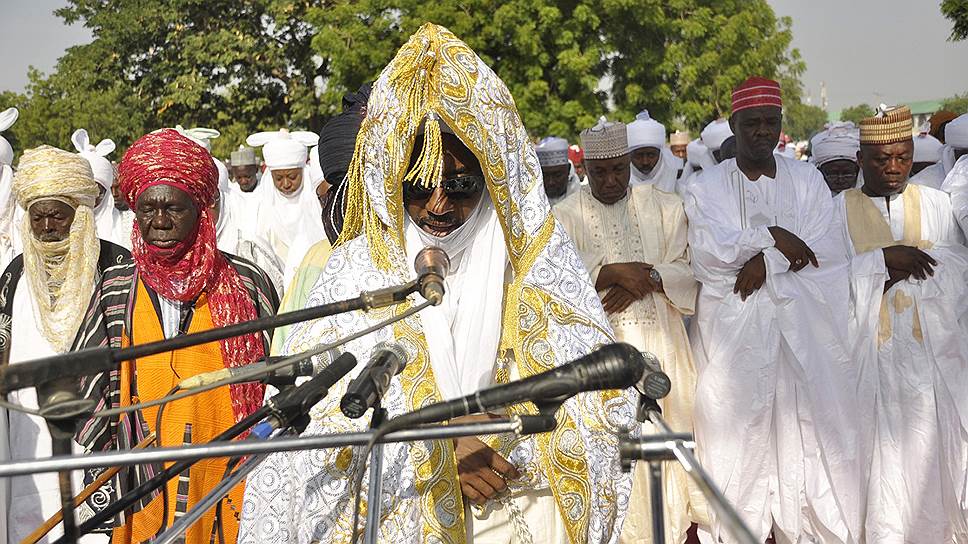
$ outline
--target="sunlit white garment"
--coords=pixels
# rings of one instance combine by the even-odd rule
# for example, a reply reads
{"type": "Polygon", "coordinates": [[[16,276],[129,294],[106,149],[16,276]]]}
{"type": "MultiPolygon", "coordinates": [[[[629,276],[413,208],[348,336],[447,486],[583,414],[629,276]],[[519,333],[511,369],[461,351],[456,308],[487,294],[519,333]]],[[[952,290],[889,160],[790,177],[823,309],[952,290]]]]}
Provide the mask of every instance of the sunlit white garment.
{"type": "Polygon", "coordinates": [[[130,251],[132,246],[131,239],[132,228],[136,228],[135,223],[135,215],[133,211],[129,210],[119,211],[119,214],[115,222],[111,237],[108,240],[129,250],[130,251]]]}
{"type": "Polygon", "coordinates": [[[268,241],[279,260],[284,263],[294,263],[292,270],[297,266],[305,252],[314,243],[325,237],[321,216],[322,211],[315,190],[323,180],[312,175],[310,167],[306,166],[303,170],[303,183],[293,195],[285,195],[276,188],[269,168],[265,171],[255,192],[259,194],[259,201],[256,221],[252,226],[252,233],[262,239],[268,241]],[[307,242],[298,246],[302,248],[302,255],[296,255],[290,260],[289,255],[290,248],[298,248],[296,243],[298,238],[304,238],[307,242]]]}
{"type": "MultiPolygon", "coordinates": [[[[750,182],[731,159],[704,171],[686,189],[685,204],[693,269],[701,285],[695,322],[698,333],[692,340],[698,373],[695,413],[695,426],[700,460],[761,542],[773,531],[779,542],[856,542],[860,536],[864,469],[856,451],[856,430],[851,419],[858,413],[855,395],[856,373],[846,351],[848,281],[843,245],[835,229],[829,230],[834,217],[832,198],[822,176],[812,165],[776,156],[777,176],[750,182]],[[798,272],[789,271],[789,262],[775,247],[768,226],[780,226],[801,238],[818,255],[820,269],[810,265],[798,272]],[[750,259],[762,252],[766,261],[766,283],[744,301],[733,290],[737,274],[750,259]]],[[[727,542],[734,541],[713,514],[713,534],[727,542]]]]}
{"type": "MultiPolygon", "coordinates": [[[[0,479],[0,483],[6,493],[6,502],[0,505],[0,512],[7,525],[3,537],[11,544],[21,541],[60,509],[60,496],[58,476],[55,472],[0,479]]],[[[52,456],[51,439],[43,418],[0,408],[0,454],[6,453],[0,461],[41,459],[52,456]]],[[[15,292],[13,306],[14,318],[11,330],[9,363],[14,364],[36,358],[54,355],[58,353],[48,342],[35,323],[35,308],[29,282],[20,281],[15,292]]],[[[33,387],[10,392],[7,396],[8,401],[31,408],[38,408],[37,392],[33,387]]],[[[105,535],[86,535],[79,541],[83,543],[104,543],[110,539],[105,535]]],[[[51,542],[63,533],[59,523],[41,542],[51,542]]],[[[73,482],[75,494],[83,487],[80,473],[75,473],[73,482]]],[[[74,443],[75,453],[82,453],[82,448],[74,443]]]]}
{"type": "Polygon", "coordinates": [[[238,199],[225,198],[232,193],[230,189],[222,194],[223,202],[232,202],[233,206],[221,208],[216,225],[217,248],[223,251],[250,260],[266,273],[270,279],[278,295],[282,296],[286,284],[283,279],[283,264],[271,248],[270,244],[254,233],[250,232],[247,223],[251,221],[251,217],[245,213],[245,208],[238,199]]]}
{"type": "Polygon", "coordinates": [[[865,443],[872,456],[866,528],[868,541],[887,544],[968,542],[968,506],[965,489],[968,478],[968,332],[968,249],[963,246],[950,209],[949,197],[941,191],[910,185],[903,193],[892,197],[889,206],[885,198],[870,198],[858,191],[838,196],[835,202],[851,260],[851,335],[855,360],[863,377],[859,391],[865,443]],[[924,248],[938,263],[933,275],[922,281],[910,279],[896,283],[885,293],[883,288],[888,276],[882,248],[896,243],[924,248]]]}
{"type": "Polygon", "coordinates": [[[968,236],[968,154],[957,161],[944,180],[941,189],[950,195],[952,211],[957,222],[961,229],[963,236],[968,236]]]}
{"type": "MultiPolygon", "coordinates": [[[[594,285],[603,265],[641,261],[653,265],[662,278],[664,293],[654,293],[634,302],[625,311],[608,316],[617,340],[629,343],[641,350],[655,353],[672,382],[671,394],[661,401],[664,417],[675,431],[692,432],[692,418],[696,373],[682,317],[694,313],[698,285],[689,266],[686,220],[681,200],[678,196],[660,191],[653,184],[632,187],[627,196],[613,205],[606,205],[596,200],[587,187],[555,208],[555,214],[575,243],[594,285]]],[[[709,524],[701,492],[688,482],[689,478],[681,469],[669,470],[672,465],[666,465],[664,485],[666,536],[668,542],[682,542],[692,521],[709,524]]],[[[637,464],[629,513],[623,531],[622,542],[639,543],[652,541],[646,463],[637,464]]],[[[642,432],[653,432],[651,425],[642,432]]]]}
{"type": "Polygon", "coordinates": [[[916,184],[936,189],[941,189],[946,176],[946,172],[942,161],[925,168],[916,175],[911,178],[909,182],[916,184]]]}
{"type": "Polygon", "coordinates": [[[13,172],[10,166],[0,163],[0,267],[5,268],[16,255],[15,240],[20,238],[14,217],[17,206],[12,193],[13,172]]]}
{"type": "Polygon", "coordinates": [[[422,230],[407,218],[405,232],[408,261],[412,262],[418,252],[425,247],[441,247],[450,257],[451,267],[445,282],[445,296],[441,304],[427,309],[419,314],[427,341],[436,384],[444,400],[471,394],[493,383],[501,331],[503,291],[507,261],[504,236],[487,192],[465,223],[446,237],[438,238],[422,230]]]}

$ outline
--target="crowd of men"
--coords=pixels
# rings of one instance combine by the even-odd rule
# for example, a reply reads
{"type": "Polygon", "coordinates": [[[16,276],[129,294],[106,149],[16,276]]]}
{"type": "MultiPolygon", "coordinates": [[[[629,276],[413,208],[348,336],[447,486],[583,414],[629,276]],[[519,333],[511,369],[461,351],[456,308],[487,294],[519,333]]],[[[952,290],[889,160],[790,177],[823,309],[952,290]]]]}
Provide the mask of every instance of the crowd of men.
{"type": "MultiPolygon", "coordinates": [[[[546,371],[617,340],[657,355],[673,386],[661,409],[674,430],[695,433],[698,458],[760,543],[968,543],[968,121],[968,115],[939,112],[922,132],[905,106],[882,107],[858,124],[834,123],[812,137],[804,158],[781,140],[784,106],[777,82],[752,76],[733,91],[731,116],[710,122],[697,139],[668,129],[644,110],[629,124],[602,119],[581,132],[579,146],[553,135],[533,142],[504,83],[469,47],[445,29],[428,23],[412,36],[374,83],[344,97],[343,110],[317,133],[283,130],[252,134],[225,164],[210,153],[214,129],[164,128],[138,138],[114,166],[110,139],[94,145],[83,128],[73,134],[74,151],[47,146],[23,150],[14,169],[11,146],[0,136],[0,341],[5,365],[95,346],[127,347],[343,299],[414,279],[413,257],[425,247],[441,247],[451,259],[443,302],[343,346],[363,361],[385,341],[398,340],[409,360],[381,400],[390,416],[546,371]]],[[[582,392],[560,406],[555,432],[527,437],[487,436],[384,445],[380,543],[652,543],[648,472],[643,463],[625,475],[617,456],[620,435],[654,430],[636,421],[638,394],[631,390],[582,392]]],[[[276,391],[255,383],[235,384],[157,406],[139,406],[169,395],[184,378],[323,345],[378,323],[393,313],[363,310],[123,362],[113,370],[78,379],[79,391],[101,409],[132,407],[128,412],[83,421],[74,437],[76,453],[206,443],[259,408],[276,391]]],[[[346,448],[274,453],[186,532],[183,542],[269,543],[351,542],[356,477],[369,487],[362,450],[346,448]]],[[[204,460],[116,515],[106,517],[82,542],[146,543],[172,525],[225,477],[227,459],[204,460]]],[[[665,533],[667,542],[736,542],[736,537],[680,467],[664,467],[665,533]]],[[[0,480],[0,543],[22,541],[61,507],[57,475],[39,474],[0,480]]],[[[51,441],[33,388],[9,393],[11,408],[0,415],[0,461],[51,456],[51,441]]],[[[151,464],[123,467],[77,508],[80,521],[91,519],[164,468],[151,464]]],[[[346,379],[312,409],[305,435],[366,430],[368,419],[349,419],[339,410],[346,379]]],[[[75,474],[75,493],[105,474],[99,468],[75,474]]],[[[452,420],[477,421],[528,411],[514,408],[452,420]]],[[[16,122],[16,109],[0,113],[0,131],[16,122]]],[[[396,313],[418,304],[415,294],[396,313]]],[[[53,542],[57,527],[38,541],[53,542]]]]}

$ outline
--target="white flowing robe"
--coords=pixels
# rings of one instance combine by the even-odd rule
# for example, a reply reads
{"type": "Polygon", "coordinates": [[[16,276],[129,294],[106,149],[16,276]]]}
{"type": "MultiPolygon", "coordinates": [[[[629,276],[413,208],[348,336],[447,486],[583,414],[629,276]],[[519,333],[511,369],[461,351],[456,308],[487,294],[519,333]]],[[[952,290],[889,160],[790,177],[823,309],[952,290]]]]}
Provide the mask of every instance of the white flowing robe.
{"type": "MultiPolygon", "coordinates": [[[[672,382],[671,393],[661,401],[663,416],[673,429],[680,432],[693,432],[692,417],[696,372],[682,317],[694,313],[698,286],[689,264],[686,218],[680,197],[659,190],[654,184],[632,186],[627,197],[613,205],[606,205],[596,200],[587,186],[554,208],[555,215],[572,238],[594,284],[602,267],[608,264],[631,262],[645,262],[654,266],[662,278],[664,292],[651,294],[635,302],[625,311],[608,316],[617,340],[630,343],[640,350],[655,353],[672,382]]],[[[682,542],[692,521],[709,523],[702,494],[679,467],[670,463],[664,465],[665,533],[668,542],[682,542]]],[[[651,542],[647,463],[638,463],[636,471],[632,500],[623,531],[623,542],[651,542]]]]}
{"type": "MultiPolygon", "coordinates": [[[[0,483],[4,503],[0,505],[0,513],[6,526],[0,540],[13,544],[22,540],[61,509],[58,473],[43,473],[2,479],[0,483]]],[[[51,438],[44,418],[0,408],[0,461],[16,461],[49,458],[52,454],[51,438]]],[[[36,311],[30,286],[23,276],[15,291],[13,305],[14,318],[11,329],[9,365],[37,358],[58,354],[35,324],[36,311]]],[[[35,409],[39,406],[35,388],[26,388],[9,393],[6,398],[10,402],[35,409]]],[[[108,541],[107,535],[87,535],[79,540],[83,543],[103,543],[108,541]]],[[[59,523],[40,543],[51,542],[64,533],[59,523]]],[[[82,488],[82,474],[75,471],[73,480],[75,494],[82,488]]],[[[73,444],[76,454],[84,451],[80,446],[73,444]]]]}
{"type": "MultiPolygon", "coordinates": [[[[698,372],[695,417],[699,459],[761,542],[773,531],[779,543],[814,538],[824,542],[857,541],[861,526],[862,474],[851,417],[857,413],[854,392],[857,377],[845,350],[848,285],[843,245],[839,235],[828,231],[835,214],[829,190],[818,170],[808,164],[776,156],[777,178],[751,181],[737,168],[735,158],[704,170],[684,191],[693,269],[701,285],[696,315],[698,335],[692,339],[698,372]],[[810,265],[798,272],[789,271],[789,262],[775,247],[768,226],[780,226],[801,238],[818,255],[820,268],[810,265]],[[737,274],[750,259],[762,252],[766,263],[766,283],[744,301],[733,290],[737,274]]],[[[732,542],[714,515],[713,535],[732,542]]]]}
{"type": "Polygon", "coordinates": [[[862,414],[868,414],[865,437],[873,454],[866,524],[867,541],[885,544],[968,542],[966,487],[968,479],[968,259],[968,248],[963,247],[947,195],[940,191],[910,184],[903,193],[892,198],[889,209],[884,198],[872,199],[856,190],[835,199],[851,259],[852,336],[856,363],[862,370],[862,414]],[[882,249],[896,243],[925,249],[938,263],[933,275],[922,281],[911,278],[897,283],[884,293],[888,274],[882,249]]]}
{"type": "Polygon", "coordinates": [[[950,195],[951,207],[955,218],[962,231],[963,235],[968,235],[968,155],[958,160],[945,178],[941,188],[942,190],[950,195]]]}

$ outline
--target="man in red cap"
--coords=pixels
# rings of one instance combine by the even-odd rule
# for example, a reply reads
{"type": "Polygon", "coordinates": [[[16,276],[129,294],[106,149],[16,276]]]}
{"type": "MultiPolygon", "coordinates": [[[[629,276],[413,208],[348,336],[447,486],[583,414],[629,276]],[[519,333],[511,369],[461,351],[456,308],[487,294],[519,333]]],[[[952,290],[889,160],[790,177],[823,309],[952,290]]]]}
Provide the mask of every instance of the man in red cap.
{"type": "MultiPolygon", "coordinates": [[[[108,345],[114,348],[151,342],[228,325],[273,314],[279,302],[267,276],[253,264],[218,250],[211,206],[218,194],[218,173],[206,149],[175,131],[166,129],[142,137],[130,147],[119,166],[119,189],[135,214],[131,258],[105,271],[75,341],[75,349],[108,345]]],[[[146,408],[108,419],[92,419],[79,431],[77,441],[91,451],[130,449],[153,431],[158,446],[205,443],[262,405],[264,388],[257,384],[239,384],[188,397],[165,405],[163,428],[155,428],[158,407],[146,408]]],[[[117,369],[82,381],[84,394],[98,401],[100,410],[163,398],[183,379],[209,371],[248,364],[264,357],[268,350],[268,334],[252,334],[124,362],[117,369]]],[[[181,478],[169,481],[166,491],[147,498],[102,530],[113,530],[112,543],[143,542],[151,539],[214,487],[224,475],[226,459],[196,462],[181,478]]],[[[218,520],[212,511],[187,531],[186,543],[209,543],[215,529],[230,542],[235,542],[243,492],[241,485],[229,493],[218,520]]],[[[138,466],[122,470],[103,490],[109,497],[97,494],[81,508],[96,510],[160,471],[158,466],[138,466]]],[[[87,474],[88,483],[99,475],[94,472],[87,474]]]]}
{"type": "MultiPolygon", "coordinates": [[[[782,128],[782,103],[779,83],[754,76],[734,90],[730,126],[736,138],[736,157],[706,169],[684,191],[693,269],[701,285],[692,335],[698,376],[694,417],[700,460],[762,543],[773,533],[778,542],[858,542],[861,525],[861,462],[856,456],[856,440],[848,418],[857,413],[853,390],[856,380],[846,350],[848,283],[841,233],[829,228],[835,217],[830,192],[816,167],[773,153],[782,128]]],[[[732,538],[713,515],[712,533],[727,543],[732,538]]]]}

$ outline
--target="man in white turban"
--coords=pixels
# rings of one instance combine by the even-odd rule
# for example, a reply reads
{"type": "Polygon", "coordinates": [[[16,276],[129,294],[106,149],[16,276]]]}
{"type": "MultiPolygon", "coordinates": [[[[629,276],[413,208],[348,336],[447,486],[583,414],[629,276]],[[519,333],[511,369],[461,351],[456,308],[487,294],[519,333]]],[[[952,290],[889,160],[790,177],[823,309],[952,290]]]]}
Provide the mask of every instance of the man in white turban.
{"type": "Polygon", "coordinates": [[[936,138],[926,132],[922,132],[914,137],[914,150],[913,163],[911,171],[911,176],[915,176],[926,168],[936,164],[941,161],[943,144],[936,138]]]}
{"type": "MultiPolygon", "coordinates": [[[[676,431],[690,432],[696,373],[682,317],[694,313],[698,285],[689,265],[686,219],[681,200],[676,194],[659,190],[658,184],[642,183],[630,186],[635,168],[629,151],[631,135],[624,124],[602,122],[581,133],[589,184],[556,206],[555,214],[574,242],[603,304],[617,339],[657,355],[672,381],[672,393],[662,401],[665,418],[676,431]]],[[[668,542],[682,542],[692,522],[708,523],[701,494],[687,483],[689,478],[679,469],[669,465],[664,472],[666,536],[668,542]]],[[[650,538],[647,463],[640,463],[636,468],[630,507],[621,542],[636,543],[650,538]]],[[[664,143],[664,136],[653,135],[652,142],[664,143]]]]}
{"type": "Polygon", "coordinates": [[[911,182],[920,185],[942,189],[950,193],[943,185],[945,178],[952,169],[957,160],[968,153],[968,114],[963,114],[945,125],[944,129],[945,143],[942,148],[940,161],[934,165],[926,168],[917,175],[911,178],[911,182]]]}
{"type": "Polygon", "coordinates": [[[813,163],[820,171],[833,196],[845,190],[856,187],[858,183],[859,167],[857,160],[857,154],[860,149],[859,131],[852,122],[834,124],[816,135],[811,140],[812,156],[813,163]]]}
{"type": "MultiPolygon", "coordinates": [[[[84,316],[96,283],[102,272],[128,256],[127,250],[104,240],[98,240],[93,209],[99,190],[88,161],[77,154],[46,146],[23,152],[12,190],[18,203],[25,212],[20,230],[24,252],[10,262],[0,279],[0,345],[5,365],[67,352],[84,316]]],[[[47,473],[0,480],[0,510],[6,523],[7,542],[19,542],[58,510],[61,504],[57,474],[47,473]]],[[[0,415],[0,459],[6,461],[49,457],[52,453],[50,436],[43,418],[17,412],[0,415]]],[[[9,392],[7,400],[31,408],[38,408],[37,392],[32,388],[9,392]]]]}
{"type": "Polygon", "coordinates": [[[636,120],[627,126],[628,144],[631,155],[631,185],[648,184],[655,185],[657,189],[670,193],[675,192],[678,171],[682,168],[682,160],[674,156],[669,148],[665,146],[666,136],[666,127],[650,117],[648,110],[644,110],[636,116],[636,120]]]}
{"type": "MultiPolygon", "coordinates": [[[[6,266],[16,253],[19,247],[17,240],[19,236],[15,218],[16,203],[12,194],[13,176],[12,163],[14,154],[11,144],[0,134],[0,266],[6,266]]],[[[0,113],[0,132],[10,128],[20,115],[16,108],[9,108],[0,113]]]]}
{"type": "Polygon", "coordinates": [[[568,140],[554,136],[543,138],[535,148],[541,169],[544,188],[550,205],[554,206],[576,191],[580,186],[580,181],[574,166],[570,162],[568,157],[569,147],[568,140]]]}
{"type": "Polygon", "coordinates": [[[284,265],[284,286],[288,284],[307,250],[325,236],[322,220],[322,210],[316,191],[323,181],[322,176],[314,175],[308,163],[309,149],[318,143],[318,133],[281,129],[277,131],[262,132],[251,135],[246,139],[248,146],[261,147],[266,168],[258,187],[259,201],[253,233],[268,242],[272,250],[284,265]]]}

